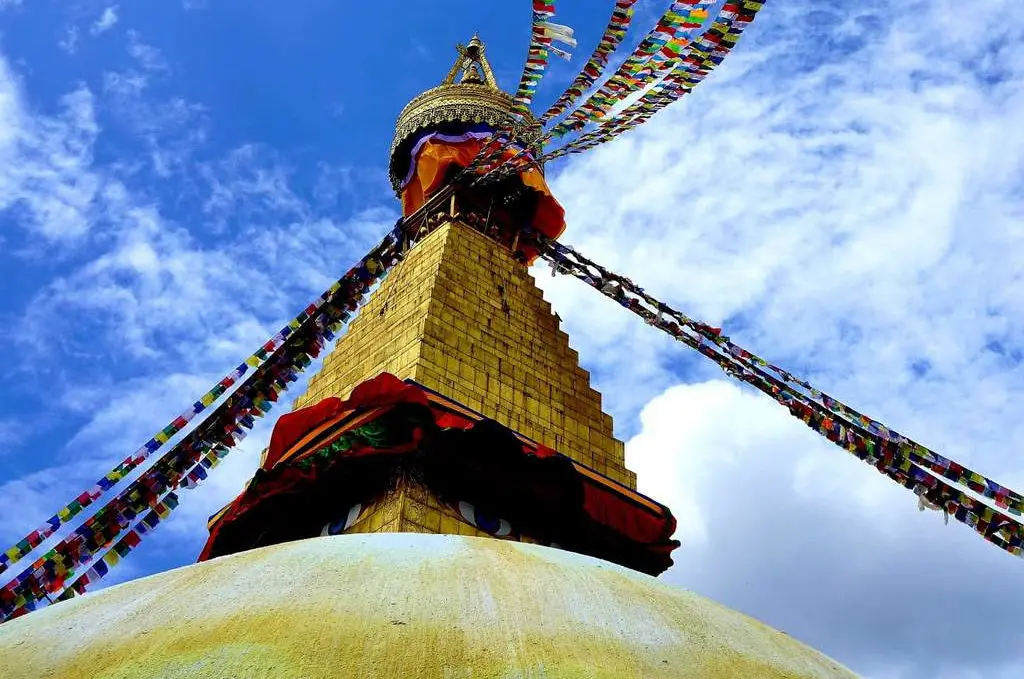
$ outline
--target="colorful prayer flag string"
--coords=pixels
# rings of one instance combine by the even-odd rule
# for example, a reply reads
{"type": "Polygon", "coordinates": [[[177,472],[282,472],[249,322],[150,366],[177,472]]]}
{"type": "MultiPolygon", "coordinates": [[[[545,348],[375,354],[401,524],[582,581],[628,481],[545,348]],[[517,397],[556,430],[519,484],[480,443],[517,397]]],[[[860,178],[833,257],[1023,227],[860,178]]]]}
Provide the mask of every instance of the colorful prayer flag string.
{"type": "Polygon", "coordinates": [[[771,396],[812,429],[918,495],[922,505],[940,509],[971,528],[989,542],[1016,556],[1024,556],[1024,524],[1006,513],[1020,517],[1024,498],[1015,492],[889,429],[731,342],[719,329],[691,319],[654,298],[628,279],[609,272],[569,247],[536,234],[532,234],[542,246],[542,255],[550,261],[553,273],[569,274],[585,282],[639,316],[646,322],[712,359],[726,372],[771,396]],[[952,485],[958,484],[993,501],[995,508],[952,485]]]}
{"type": "MultiPolygon", "coordinates": [[[[544,162],[564,155],[586,151],[646,122],[658,111],[692,91],[731,51],[764,4],[761,0],[744,0],[736,2],[727,2],[720,10],[713,25],[670,59],[674,66],[663,78],[617,115],[603,120],[600,127],[583,135],[572,142],[543,156],[539,162],[544,162]]],[[[572,123],[573,130],[580,130],[585,122],[582,115],[572,123]]]]}
{"type": "Polygon", "coordinates": [[[595,50],[574,80],[545,113],[537,119],[542,124],[559,116],[576,103],[604,72],[611,54],[617,49],[628,31],[633,15],[633,6],[637,0],[616,0],[609,22],[595,50]]]}
{"type": "MultiPolygon", "coordinates": [[[[664,63],[674,63],[673,69],[658,80],[648,79],[650,86],[637,100],[618,113],[602,121],[596,129],[585,133],[568,144],[528,160],[518,155],[489,170],[488,181],[497,181],[519,171],[527,163],[545,163],[562,156],[583,152],[606,142],[648,121],[654,114],[691,91],[729,54],[764,3],[760,0],[741,0],[724,4],[710,28],[691,42],[674,57],[664,63]]],[[[571,124],[577,132],[585,123],[582,113],[571,124]]],[[[609,111],[595,103],[592,111],[609,111]]],[[[540,142],[546,141],[554,134],[554,128],[540,142]]],[[[633,90],[626,93],[620,101],[630,94],[633,90]]]]}
{"type": "MultiPolygon", "coordinates": [[[[126,533],[104,553],[96,556],[93,566],[79,576],[69,585],[65,586],[55,600],[60,601],[67,600],[77,594],[84,594],[87,586],[97,582],[141,543],[142,538],[149,533],[178,506],[178,498],[175,492],[168,492],[158,500],[150,510],[136,522],[130,530],[126,533]]],[[[31,609],[26,608],[26,612],[35,608],[39,604],[34,604],[31,609]]]]}
{"type": "MultiPolygon", "coordinates": [[[[645,80],[638,77],[639,69],[644,60],[656,54],[656,47],[664,44],[664,40],[670,38],[675,39],[675,26],[682,26],[684,22],[679,16],[677,10],[687,5],[706,4],[712,0],[676,0],[651,32],[613,76],[603,84],[599,92],[594,93],[570,117],[547,132],[537,144],[538,148],[555,136],[560,136],[569,130],[584,127],[588,118],[581,110],[591,111],[592,116],[600,117],[605,110],[598,107],[598,102],[603,102],[609,109],[619,100],[628,96],[630,92],[641,89],[665,69],[661,66],[644,75],[645,80]],[[615,98],[610,94],[613,90],[619,94],[615,98]],[[578,117],[582,122],[574,122],[578,117]]],[[[523,166],[533,162],[526,149],[521,149],[511,157],[502,158],[498,155],[508,146],[508,139],[489,152],[486,171],[472,181],[474,185],[503,178],[521,170],[523,166]]],[[[578,87],[588,87],[595,82],[608,58],[610,51],[598,57],[599,66],[588,63],[577,77],[578,87]]],[[[621,25],[623,15],[627,26],[631,11],[632,2],[625,2],[621,13],[617,5],[612,21],[616,25],[621,25]]],[[[613,44],[616,48],[626,32],[623,28],[614,34],[617,39],[613,44]]],[[[694,17],[706,17],[707,11],[696,7],[692,10],[694,17]]],[[[701,25],[687,19],[687,29],[701,25]]],[[[570,94],[575,100],[584,91],[578,88],[578,95],[570,94]]],[[[561,103],[552,108],[568,106],[560,97],[561,103]]],[[[471,170],[476,171],[482,163],[472,165],[471,170]]]]}
{"type": "MultiPolygon", "coordinates": [[[[222,457],[244,437],[244,429],[252,426],[254,415],[268,412],[269,401],[276,401],[278,392],[295,377],[294,367],[305,363],[294,354],[294,350],[304,348],[317,352],[317,346],[309,346],[297,333],[201,424],[155,464],[39,560],[0,591],[0,608],[5,616],[19,614],[9,608],[26,600],[36,600],[61,590],[65,580],[73,576],[77,569],[93,561],[96,554],[116,541],[135,518],[151,508],[159,509],[160,496],[182,485],[193,487],[214,465],[214,460],[222,457]]],[[[98,562],[96,568],[104,569],[98,562]]]]}
{"type": "Polygon", "coordinates": [[[547,67],[552,49],[564,55],[565,53],[553,47],[552,43],[556,41],[572,47],[577,46],[571,28],[550,22],[555,13],[555,0],[533,0],[533,14],[531,28],[531,38],[527,58],[516,94],[513,97],[513,114],[522,118],[526,116],[538,85],[547,67]]]}
{"type": "Polygon", "coordinates": [[[669,8],[611,78],[606,81],[561,123],[552,128],[550,135],[559,137],[569,132],[581,130],[589,121],[598,121],[605,117],[612,108],[630,95],[651,85],[678,62],[681,52],[689,43],[695,31],[700,29],[708,17],[708,8],[715,0],[675,0],[669,8]]]}
{"type": "Polygon", "coordinates": [[[139,544],[143,536],[149,533],[178,506],[178,498],[174,490],[182,485],[189,489],[197,488],[208,476],[208,472],[218,465],[227,453],[226,446],[223,453],[211,451],[205,454],[184,477],[179,484],[174,484],[172,489],[159,498],[150,511],[140,518],[106,553],[96,558],[96,565],[81,575],[61,591],[55,600],[65,600],[77,594],[83,594],[89,585],[97,582],[105,575],[109,567],[114,566],[139,544]]]}

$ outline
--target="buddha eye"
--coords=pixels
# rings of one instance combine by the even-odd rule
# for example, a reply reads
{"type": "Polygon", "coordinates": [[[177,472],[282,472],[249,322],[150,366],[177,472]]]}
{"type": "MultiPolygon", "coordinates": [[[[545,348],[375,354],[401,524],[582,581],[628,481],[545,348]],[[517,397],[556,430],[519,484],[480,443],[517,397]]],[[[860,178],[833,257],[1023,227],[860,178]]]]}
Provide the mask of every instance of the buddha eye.
{"type": "Polygon", "coordinates": [[[511,534],[511,526],[508,521],[488,514],[480,510],[473,505],[464,501],[460,501],[458,506],[460,513],[465,520],[472,525],[482,531],[500,537],[504,537],[511,534]]]}
{"type": "Polygon", "coordinates": [[[326,524],[322,530],[320,536],[337,535],[342,533],[353,525],[358,519],[362,511],[362,504],[354,504],[348,511],[346,515],[333,522],[326,524]]]}

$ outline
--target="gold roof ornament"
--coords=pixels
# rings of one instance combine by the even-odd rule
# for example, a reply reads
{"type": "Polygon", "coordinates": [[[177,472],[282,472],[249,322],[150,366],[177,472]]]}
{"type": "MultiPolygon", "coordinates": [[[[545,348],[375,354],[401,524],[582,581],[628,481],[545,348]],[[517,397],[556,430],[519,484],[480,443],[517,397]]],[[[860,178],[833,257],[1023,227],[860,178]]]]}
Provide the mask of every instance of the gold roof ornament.
{"type": "Polygon", "coordinates": [[[460,123],[484,123],[493,127],[512,127],[514,137],[530,146],[536,145],[541,135],[541,127],[529,113],[524,122],[517,122],[511,113],[513,106],[512,96],[500,89],[486,55],[486,46],[475,34],[466,45],[457,44],[458,56],[441,85],[423,92],[407,104],[398,118],[390,151],[389,177],[397,195],[409,166],[409,155],[412,145],[412,137],[422,130],[460,123]]]}

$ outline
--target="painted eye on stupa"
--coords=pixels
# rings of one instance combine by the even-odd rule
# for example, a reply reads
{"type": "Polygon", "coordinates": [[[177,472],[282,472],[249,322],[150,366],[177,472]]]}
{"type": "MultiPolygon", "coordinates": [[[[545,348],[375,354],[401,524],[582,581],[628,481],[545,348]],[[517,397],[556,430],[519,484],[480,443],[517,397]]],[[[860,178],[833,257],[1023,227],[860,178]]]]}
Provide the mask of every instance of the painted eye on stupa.
{"type": "Polygon", "coordinates": [[[327,524],[322,528],[321,536],[336,535],[341,534],[355,524],[359,517],[362,511],[362,504],[355,504],[348,510],[347,514],[333,522],[327,524]]]}
{"type": "Polygon", "coordinates": [[[506,520],[492,516],[478,509],[473,505],[464,501],[460,501],[458,505],[460,513],[465,520],[472,525],[482,531],[500,537],[504,537],[511,534],[511,524],[506,520]]]}

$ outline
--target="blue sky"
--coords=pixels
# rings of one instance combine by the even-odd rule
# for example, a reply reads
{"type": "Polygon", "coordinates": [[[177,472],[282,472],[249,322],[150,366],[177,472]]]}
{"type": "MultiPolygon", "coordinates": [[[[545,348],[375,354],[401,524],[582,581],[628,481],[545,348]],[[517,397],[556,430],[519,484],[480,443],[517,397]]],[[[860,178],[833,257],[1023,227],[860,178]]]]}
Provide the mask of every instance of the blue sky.
{"type": "MultiPolygon", "coordinates": [[[[350,3],[0,1],[0,334],[6,357],[0,373],[0,541],[15,541],[143,442],[337,277],[393,223],[398,209],[385,177],[392,122],[404,103],[445,76],[455,44],[479,30],[502,86],[517,85],[529,22],[525,3],[381,2],[359,9],[350,3]]],[[[846,7],[772,0],[731,57],[691,95],[621,140],[551,167],[551,184],[568,211],[565,241],[693,316],[724,326],[732,338],[912,437],[1018,490],[1024,487],[1024,429],[1017,407],[1024,395],[1024,282],[1017,264],[1024,241],[1024,41],[1009,2],[999,0],[965,23],[962,5],[948,1],[859,3],[846,7]]],[[[931,512],[920,513],[907,492],[814,435],[769,401],[724,381],[714,368],[574,281],[551,278],[543,268],[536,273],[613,416],[642,489],[674,508],[684,545],[665,579],[722,601],[806,641],[868,677],[1017,677],[1020,665],[1020,563],[931,512]]],[[[269,432],[265,424],[110,578],[115,582],[190,563],[205,539],[204,519],[240,490],[269,432]]],[[[558,21],[575,27],[581,45],[571,65],[556,59],[537,96],[544,105],[560,93],[597,39],[608,13],[589,0],[560,0],[558,21]]],[[[666,2],[641,1],[631,42],[666,2]]]]}

